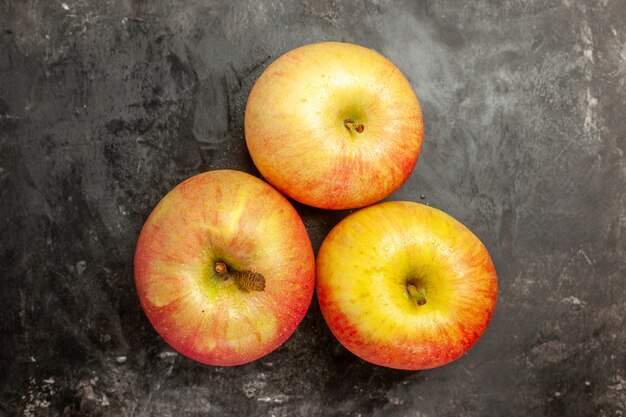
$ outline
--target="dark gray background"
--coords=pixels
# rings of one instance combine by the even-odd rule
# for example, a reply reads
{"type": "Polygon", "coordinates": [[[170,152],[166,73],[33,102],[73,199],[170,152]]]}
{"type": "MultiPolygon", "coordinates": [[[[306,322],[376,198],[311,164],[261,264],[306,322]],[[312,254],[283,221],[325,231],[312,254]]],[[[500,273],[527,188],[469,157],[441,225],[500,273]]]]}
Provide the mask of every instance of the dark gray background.
{"type": "MultiPolygon", "coordinates": [[[[626,2],[621,0],[393,1],[221,1],[0,0],[0,415],[257,416],[623,416],[626,412],[626,161],[626,2]],[[315,300],[303,322],[291,339],[267,358],[236,368],[209,368],[174,353],[155,333],[140,309],[133,283],[133,250],[141,226],[158,199],[182,179],[207,170],[231,167],[258,175],[246,150],[243,134],[243,108],[252,84],[270,62],[295,46],[322,40],[352,41],[375,49],[392,59],[406,73],[423,105],[426,134],[422,154],[412,177],[391,199],[423,200],[450,213],[473,229],[491,251],[500,279],[499,303],[489,330],[467,355],[446,367],[422,372],[402,372],[369,365],[345,351],[328,331],[315,300]]],[[[329,212],[297,205],[316,250],[326,234],[347,212],[329,212]]]]}

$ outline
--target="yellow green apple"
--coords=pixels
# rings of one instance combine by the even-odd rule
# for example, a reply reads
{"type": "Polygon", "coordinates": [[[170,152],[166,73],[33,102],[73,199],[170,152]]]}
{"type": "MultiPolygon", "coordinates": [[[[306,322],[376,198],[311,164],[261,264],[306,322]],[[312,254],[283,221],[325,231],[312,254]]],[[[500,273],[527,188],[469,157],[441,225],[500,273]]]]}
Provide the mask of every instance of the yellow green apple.
{"type": "Polygon", "coordinates": [[[257,80],[248,98],[245,113],[245,134],[247,146],[255,164],[266,180],[282,192],[300,202],[325,209],[342,209],[360,207],[374,203],[389,195],[404,183],[412,171],[418,158],[423,138],[423,124],[420,106],[411,85],[399,69],[389,60],[373,50],[353,44],[336,42],[325,42],[303,46],[286,53],[270,65],[257,80]]]}
{"type": "Polygon", "coordinates": [[[265,182],[242,172],[225,170],[209,172],[195,176],[179,184],[162,199],[147,219],[140,234],[135,253],[135,282],[141,304],[148,318],[156,330],[174,349],[195,360],[212,365],[238,365],[260,358],[280,346],[293,332],[307,311],[314,290],[315,260],[308,234],[297,212],[282,195],[265,182]]]}
{"type": "Polygon", "coordinates": [[[412,202],[388,202],[365,208],[350,215],[333,228],[322,244],[317,257],[317,294],[322,313],[332,332],[347,349],[366,361],[392,368],[415,370],[437,367],[457,359],[473,345],[486,329],[496,305],[497,279],[494,267],[486,248],[470,230],[446,213],[431,207],[412,202]]]}

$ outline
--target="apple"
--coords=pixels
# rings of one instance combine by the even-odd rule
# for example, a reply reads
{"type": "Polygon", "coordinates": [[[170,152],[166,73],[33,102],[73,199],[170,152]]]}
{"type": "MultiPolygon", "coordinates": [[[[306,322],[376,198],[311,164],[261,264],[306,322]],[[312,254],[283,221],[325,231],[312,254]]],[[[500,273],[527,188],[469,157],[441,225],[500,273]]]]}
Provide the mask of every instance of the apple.
{"type": "Polygon", "coordinates": [[[421,148],[423,133],[423,124],[420,106],[409,82],[393,63],[375,51],[349,43],[325,42],[303,46],[286,53],[269,65],[253,86],[246,105],[244,122],[246,143],[254,163],[266,180],[283,193],[304,204],[327,209],[345,209],[365,206],[376,202],[389,195],[404,183],[414,168],[421,148]]]}
{"type": "Polygon", "coordinates": [[[315,259],[307,232],[297,212],[285,198],[268,184],[250,175],[238,171],[222,170],[197,175],[179,184],[162,199],[147,219],[139,236],[135,256],[135,282],[141,304],[148,318],[156,330],[172,347],[185,356],[206,364],[227,366],[243,364],[264,356],[278,347],[290,336],[305,315],[312,298],[315,276],[315,259]]]}
{"type": "Polygon", "coordinates": [[[457,359],[473,345],[486,329],[496,305],[497,279],[495,270],[486,248],[470,230],[450,216],[439,210],[413,202],[388,202],[365,208],[350,215],[333,228],[322,244],[317,257],[317,294],[322,313],[333,334],[348,350],[365,360],[386,367],[409,370],[427,369],[443,365],[457,359]]]}

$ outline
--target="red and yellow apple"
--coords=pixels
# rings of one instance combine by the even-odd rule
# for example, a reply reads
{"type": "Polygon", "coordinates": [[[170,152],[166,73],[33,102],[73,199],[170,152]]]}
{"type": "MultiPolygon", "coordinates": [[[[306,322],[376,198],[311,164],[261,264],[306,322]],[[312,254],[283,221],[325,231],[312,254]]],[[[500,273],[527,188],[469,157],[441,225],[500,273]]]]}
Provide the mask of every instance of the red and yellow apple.
{"type": "Polygon", "coordinates": [[[368,207],[350,215],[333,228],[322,244],[317,257],[317,294],[322,313],[333,334],[350,351],[365,360],[383,366],[400,369],[415,370],[437,367],[457,359],[473,345],[486,329],[496,305],[497,279],[495,270],[486,248],[470,230],[450,216],[439,210],[414,202],[389,202],[368,207]]]}
{"type": "Polygon", "coordinates": [[[149,320],[157,331],[174,349],[195,360],[212,365],[238,365],[260,358],[280,346],[293,332],[307,311],[314,290],[315,260],[308,234],[298,214],[288,201],[268,184],[250,175],[241,172],[224,170],[197,175],[179,184],[160,201],[144,225],[137,244],[135,256],[135,280],[140,302],[149,320]]]}
{"type": "Polygon", "coordinates": [[[254,85],[248,99],[245,112],[245,135],[248,148],[254,163],[267,181],[283,193],[304,204],[327,209],[342,209],[366,206],[386,197],[402,185],[413,170],[421,148],[423,133],[423,124],[420,106],[409,82],[393,63],[375,51],[349,43],[325,42],[300,47],[281,56],[266,69],[254,85]]]}

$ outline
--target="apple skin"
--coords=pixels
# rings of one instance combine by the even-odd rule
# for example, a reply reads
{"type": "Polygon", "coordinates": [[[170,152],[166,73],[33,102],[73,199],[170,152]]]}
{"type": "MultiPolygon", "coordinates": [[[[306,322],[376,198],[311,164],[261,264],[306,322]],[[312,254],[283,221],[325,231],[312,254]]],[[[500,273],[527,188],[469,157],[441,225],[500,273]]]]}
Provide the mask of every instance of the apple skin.
{"type": "Polygon", "coordinates": [[[283,193],[304,204],[326,209],[345,209],[365,206],[381,200],[399,188],[411,174],[420,153],[423,136],[423,124],[420,106],[409,82],[393,63],[375,51],[349,43],[325,42],[299,47],[283,55],[270,65],[255,83],[248,99],[245,112],[245,135],[248,148],[255,164],[266,180],[283,193]],[[346,119],[353,122],[352,128],[346,126],[346,119]],[[363,128],[360,133],[354,128],[360,124],[363,128]]]}
{"type": "Polygon", "coordinates": [[[178,185],[161,200],[144,224],[137,244],[135,256],[135,282],[141,304],[148,318],[158,333],[177,351],[190,358],[205,364],[227,366],[243,364],[264,356],[280,346],[293,332],[304,316],[311,302],[315,277],[315,259],[307,232],[298,214],[289,202],[268,184],[243,172],[224,170],[209,172],[192,177],[178,185]],[[262,274],[265,280],[265,290],[244,292],[231,280],[217,274],[215,267],[217,261],[222,261],[234,270],[251,271],[262,274]]]}
{"type": "Polygon", "coordinates": [[[497,279],[494,267],[486,248],[470,230],[450,216],[439,210],[413,202],[387,202],[363,209],[348,216],[333,228],[322,244],[317,257],[317,295],[323,315],[332,332],[344,347],[364,360],[386,367],[409,370],[419,370],[441,366],[458,358],[471,347],[484,332],[495,309],[497,294],[497,279]],[[408,291],[408,282],[415,284],[425,296],[425,304],[419,305],[408,291]]]}

